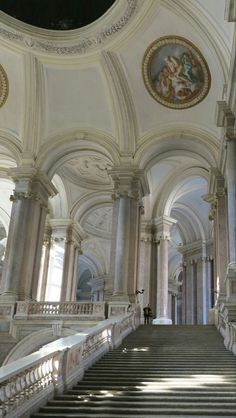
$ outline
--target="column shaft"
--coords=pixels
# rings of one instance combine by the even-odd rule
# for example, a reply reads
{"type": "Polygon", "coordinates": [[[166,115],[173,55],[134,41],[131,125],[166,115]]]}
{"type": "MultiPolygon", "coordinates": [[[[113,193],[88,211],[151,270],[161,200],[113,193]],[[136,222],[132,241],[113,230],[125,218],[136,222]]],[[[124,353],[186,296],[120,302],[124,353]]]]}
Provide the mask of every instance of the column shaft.
{"type": "Polygon", "coordinates": [[[119,202],[118,224],[117,227],[116,253],[115,262],[114,292],[113,295],[119,298],[120,296],[122,300],[128,300],[127,290],[128,278],[128,270],[129,254],[128,247],[129,249],[130,227],[130,198],[127,196],[121,196],[119,202]]]}
{"type": "Polygon", "coordinates": [[[155,220],[155,223],[157,230],[156,238],[158,242],[157,251],[157,291],[156,318],[153,322],[153,324],[171,324],[172,320],[168,316],[168,278],[169,280],[168,271],[168,251],[170,235],[170,227],[177,221],[165,215],[155,220]]]}
{"type": "Polygon", "coordinates": [[[227,142],[227,162],[226,166],[227,180],[227,188],[228,210],[228,220],[229,252],[229,263],[236,264],[236,162],[236,139],[232,139],[227,142]]]}
{"type": "Polygon", "coordinates": [[[40,301],[45,301],[46,290],[47,282],[48,271],[50,255],[51,241],[51,228],[46,228],[44,240],[43,247],[41,262],[38,291],[37,296],[37,300],[40,301]]]}
{"type": "Polygon", "coordinates": [[[12,199],[13,200],[10,224],[1,286],[1,299],[15,300],[36,299],[42,247],[43,241],[43,233],[47,210],[48,196],[56,193],[55,189],[46,176],[35,169],[29,168],[18,168],[11,171],[13,179],[15,180],[16,186],[12,199]]]}
{"type": "Polygon", "coordinates": [[[158,263],[157,270],[158,268],[157,279],[157,318],[168,318],[168,241],[165,239],[161,239],[158,248],[158,263]]]}

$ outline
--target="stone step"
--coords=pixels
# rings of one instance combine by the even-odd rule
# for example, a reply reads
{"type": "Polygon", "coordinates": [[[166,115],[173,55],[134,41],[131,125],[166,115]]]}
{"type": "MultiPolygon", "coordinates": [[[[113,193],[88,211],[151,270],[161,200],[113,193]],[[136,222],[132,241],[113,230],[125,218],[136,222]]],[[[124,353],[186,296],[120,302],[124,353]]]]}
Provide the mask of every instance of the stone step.
{"type": "Polygon", "coordinates": [[[45,406],[31,418],[76,418],[150,418],[163,417],[206,418],[210,416],[217,418],[236,417],[236,366],[234,356],[225,349],[222,338],[213,326],[148,326],[140,326],[137,331],[127,337],[122,345],[113,351],[108,353],[85,373],[84,378],[64,395],[59,395],[45,406]]]}
{"type": "MultiPolygon", "coordinates": [[[[236,393],[234,389],[230,390],[227,388],[221,388],[218,390],[212,387],[208,388],[203,387],[201,388],[175,388],[175,390],[170,392],[169,395],[173,395],[175,396],[179,394],[181,395],[181,397],[186,395],[195,397],[202,396],[210,397],[213,393],[217,398],[221,396],[223,397],[228,396],[235,397],[236,393]]],[[[121,391],[104,390],[106,391],[100,390],[94,390],[91,394],[91,390],[87,389],[83,390],[79,389],[69,389],[66,394],[60,396],[70,397],[70,396],[78,398],[78,396],[92,396],[104,398],[103,397],[108,394],[112,394],[115,396],[121,396],[121,391]]],[[[153,391],[145,392],[140,392],[140,390],[132,390],[130,391],[122,391],[122,395],[122,396],[135,397],[137,400],[140,396],[143,398],[153,396],[153,391]]],[[[155,396],[166,396],[169,394],[166,392],[154,392],[155,396]]]]}
{"type": "Polygon", "coordinates": [[[92,407],[81,406],[73,407],[64,406],[56,407],[48,406],[44,408],[40,408],[40,412],[66,414],[82,414],[87,413],[94,414],[111,415],[114,413],[121,416],[133,414],[137,416],[142,416],[147,414],[152,415],[157,414],[157,407],[159,413],[163,413],[163,410],[167,410],[173,414],[177,410],[182,411],[188,411],[188,413],[192,413],[192,410],[198,410],[198,414],[200,412],[206,414],[210,410],[215,412],[213,413],[218,413],[220,408],[224,415],[228,410],[232,413],[236,413],[236,404],[230,404],[213,403],[208,405],[199,403],[195,404],[187,403],[177,403],[171,408],[169,404],[164,402],[157,405],[159,406],[147,407],[142,408],[139,404],[138,408],[133,407],[129,409],[116,406],[115,408],[111,406],[107,407],[100,406],[92,407]]]}
{"type": "Polygon", "coordinates": [[[156,403],[159,399],[163,401],[179,401],[181,395],[181,401],[185,402],[190,400],[195,402],[195,400],[203,402],[214,402],[216,398],[218,402],[232,401],[236,402],[236,396],[234,392],[231,392],[231,395],[219,392],[217,396],[211,396],[211,394],[197,393],[189,392],[188,394],[184,393],[184,396],[181,392],[178,396],[176,393],[169,394],[157,393],[151,396],[142,394],[141,396],[134,396],[133,394],[129,396],[123,395],[116,395],[109,391],[107,391],[107,394],[99,395],[92,394],[82,395],[64,395],[58,396],[47,404],[51,405],[55,405],[57,403],[64,403],[64,405],[69,405],[75,402],[82,402],[85,398],[89,401],[93,401],[96,403],[107,401],[108,398],[110,402],[115,402],[146,403],[151,402],[156,403]]]}
{"type": "MultiPolygon", "coordinates": [[[[203,408],[199,414],[199,409],[193,409],[184,411],[180,409],[175,409],[173,416],[173,409],[169,408],[157,412],[155,411],[148,412],[146,411],[144,416],[142,411],[142,418],[176,418],[177,415],[180,418],[207,418],[210,416],[213,418],[225,418],[229,417],[235,418],[235,410],[230,410],[218,409],[217,415],[215,409],[208,409],[206,412],[203,408]]],[[[121,418],[121,415],[119,413],[108,411],[106,414],[103,410],[102,414],[97,412],[95,416],[94,413],[77,413],[73,414],[69,413],[61,413],[43,412],[37,413],[32,415],[32,418],[95,418],[121,418]]],[[[135,412],[134,414],[129,412],[122,415],[122,418],[137,418],[137,414],[135,412]]]]}
{"type": "MultiPolygon", "coordinates": [[[[212,405],[214,402],[214,407],[216,404],[216,397],[208,398],[195,398],[195,399],[183,397],[170,397],[157,398],[139,399],[139,401],[136,399],[124,400],[123,397],[113,398],[108,396],[107,399],[98,400],[93,398],[88,399],[74,400],[54,400],[48,402],[48,406],[63,407],[71,407],[84,406],[86,401],[86,407],[99,407],[112,406],[116,407],[117,405],[122,408],[134,408],[138,403],[139,408],[152,408],[159,407],[159,405],[166,404],[170,405],[171,403],[187,405],[188,404],[194,405],[205,404],[212,405]]],[[[236,407],[236,401],[235,397],[227,398],[217,399],[217,405],[221,405],[223,404],[232,407],[236,407]]]]}

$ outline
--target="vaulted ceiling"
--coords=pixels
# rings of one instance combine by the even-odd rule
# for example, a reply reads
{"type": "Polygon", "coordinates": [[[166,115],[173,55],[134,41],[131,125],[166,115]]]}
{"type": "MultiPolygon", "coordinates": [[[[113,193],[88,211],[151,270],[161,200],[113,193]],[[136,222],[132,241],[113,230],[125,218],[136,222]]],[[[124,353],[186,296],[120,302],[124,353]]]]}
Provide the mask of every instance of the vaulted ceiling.
{"type": "Polygon", "coordinates": [[[140,167],[147,171],[150,194],[144,198],[145,213],[142,218],[149,220],[165,214],[178,220],[176,238],[185,244],[191,241],[210,238],[207,203],[202,201],[202,195],[206,194],[209,168],[218,166],[221,145],[221,133],[215,122],[216,101],[221,100],[226,94],[234,31],[234,24],[224,20],[225,2],[212,0],[116,0],[112,7],[96,21],[82,28],[64,31],[55,31],[33,27],[0,11],[0,38],[1,64],[7,75],[9,83],[9,93],[6,102],[0,109],[0,160],[2,177],[6,176],[7,167],[22,164],[34,165],[47,172],[57,187],[59,194],[51,203],[51,212],[54,217],[71,217],[80,222],[87,234],[88,244],[84,243],[84,254],[92,258],[105,257],[101,264],[107,269],[109,254],[109,245],[103,244],[104,251],[97,255],[90,240],[109,240],[111,229],[112,202],[111,195],[112,185],[106,170],[113,166],[126,165],[140,167]],[[209,92],[201,102],[190,108],[179,110],[166,107],[159,103],[151,96],[144,83],[142,61],[148,48],[155,40],[167,36],[177,36],[185,38],[200,51],[209,68],[211,80],[209,92]]]}

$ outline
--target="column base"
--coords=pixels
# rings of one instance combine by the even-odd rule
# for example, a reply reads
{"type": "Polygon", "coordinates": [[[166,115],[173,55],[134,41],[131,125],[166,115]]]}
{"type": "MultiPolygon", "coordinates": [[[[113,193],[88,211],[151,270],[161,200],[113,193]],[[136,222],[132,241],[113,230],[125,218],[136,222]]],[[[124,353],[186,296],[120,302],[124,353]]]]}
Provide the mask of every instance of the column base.
{"type": "Polygon", "coordinates": [[[15,293],[11,292],[5,292],[1,294],[0,295],[0,303],[5,302],[9,303],[13,303],[19,300],[19,295],[15,293]]]}
{"type": "Polygon", "coordinates": [[[128,307],[130,306],[129,302],[123,301],[110,301],[108,305],[108,318],[116,316],[121,316],[126,315],[128,311],[128,307]]]}
{"type": "Polygon", "coordinates": [[[111,300],[113,302],[129,303],[130,302],[129,297],[127,294],[119,293],[117,293],[112,295],[111,300]]]}
{"type": "Polygon", "coordinates": [[[153,325],[172,325],[172,320],[168,318],[163,318],[164,317],[160,318],[155,318],[152,322],[153,325]]]}
{"type": "Polygon", "coordinates": [[[13,303],[19,301],[32,301],[32,298],[28,295],[24,295],[12,292],[5,292],[1,294],[0,295],[0,302],[6,302],[13,303]]]}

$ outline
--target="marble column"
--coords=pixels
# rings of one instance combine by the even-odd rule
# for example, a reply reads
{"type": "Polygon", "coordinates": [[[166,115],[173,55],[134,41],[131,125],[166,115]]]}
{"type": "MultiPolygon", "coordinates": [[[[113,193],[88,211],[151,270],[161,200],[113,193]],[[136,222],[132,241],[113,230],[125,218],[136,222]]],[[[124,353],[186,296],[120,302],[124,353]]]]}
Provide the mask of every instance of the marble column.
{"type": "Polygon", "coordinates": [[[162,216],[162,217],[155,220],[155,224],[157,229],[156,238],[158,242],[157,267],[157,294],[156,315],[156,319],[153,320],[153,324],[171,324],[172,320],[168,316],[168,249],[170,237],[170,227],[178,221],[166,216],[162,216]]]}
{"type": "Polygon", "coordinates": [[[197,263],[197,295],[196,299],[197,313],[197,324],[207,324],[208,318],[207,303],[208,305],[207,296],[207,259],[205,255],[198,258],[197,263]]]}
{"type": "Polygon", "coordinates": [[[219,300],[224,300],[226,296],[226,291],[225,274],[227,270],[228,252],[228,239],[227,241],[228,233],[227,210],[227,197],[225,191],[222,191],[220,194],[219,191],[216,195],[216,219],[215,219],[217,231],[216,234],[217,244],[216,248],[217,248],[216,260],[215,265],[216,263],[216,282],[215,286],[218,293],[217,296],[219,300]]]}
{"type": "Polygon", "coordinates": [[[113,293],[111,300],[114,302],[135,302],[135,293],[137,286],[137,260],[139,241],[139,235],[140,209],[140,200],[148,190],[146,178],[143,170],[135,169],[131,167],[119,167],[109,171],[114,184],[114,199],[116,203],[116,213],[117,219],[113,222],[117,223],[116,231],[114,260],[111,261],[110,271],[114,272],[113,293]]]}
{"type": "MultiPolygon", "coordinates": [[[[224,100],[217,102],[216,122],[218,127],[223,127],[222,132],[223,132],[226,145],[226,173],[227,195],[228,232],[228,264],[226,274],[226,302],[234,304],[236,301],[236,163],[235,165],[236,157],[236,129],[235,106],[235,64],[235,54],[233,54],[230,69],[229,90],[228,88],[229,95],[227,95],[227,101],[224,100]]],[[[235,38],[233,48],[236,48],[235,38]]]]}
{"type": "Polygon", "coordinates": [[[194,293],[194,289],[196,280],[195,275],[196,268],[195,267],[195,260],[193,259],[187,259],[186,262],[186,275],[185,296],[185,313],[186,311],[185,322],[187,324],[194,324],[194,314],[195,308],[194,293]]]}
{"type": "Polygon", "coordinates": [[[226,285],[225,280],[228,262],[228,230],[227,207],[227,200],[225,179],[218,169],[214,167],[210,168],[209,185],[209,194],[204,196],[204,200],[210,203],[211,207],[209,215],[209,220],[213,222],[213,233],[214,255],[214,288],[216,292],[216,302],[217,304],[226,299],[226,285]]]}
{"type": "Polygon", "coordinates": [[[181,300],[182,304],[182,318],[181,322],[182,324],[186,324],[186,262],[183,262],[183,274],[182,291],[182,296],[181,300]]]}
{"type": "Polygon", "coordinates": [[[227,149],[226,168],[227,190],[228,214],[228,226],[229,248],[229,262],[227,270],[226,282],[227,302],[236,303],[236,162],[236,135],[234,132],[234,136],[228,135],[227,140],[227,149]]]}
{"type": "Polygon", "coordinates": [[[36,299],[42,247],[43,242],[44,226],[47,212],[48,202],[48,197],[56,194],[56,189],[48,178],[45,173],[41,172],[34,168],[30,167],[21,167],[9,170],[9,174],[15,183],[15,189],[11,199],[13,203],[5,258],[1,286],[1,300],[7,300],[11,301],[36,299]]]}
{"type": "Polygon", "coordinates": [[[131,243],[130,236],[130,211],[131,199],[128,195],[124,194],[119,196],[119,208],[117,228],[116,250],[115,265],[115,277],[114,284],[113,299],[117,300],[128,301],[128,274],[129,252],[129,247],[131,243]]]}
{"type": "Polygon", "coordinates": [[[62,284],[61,295],[61,301],[63,302],[67,301],[71,302],[76,301],[77,289],[77,280],[78,260],[79,254],[82,254],[81,249],[81,245],[82,235],[78,224],[74,222],[68,225],[66,232],[65,250],[63,268],[62,284]]]}
{"type": "Polygon", "coordinates": [[[41,265],[40,269],[39,282],[37,292],[37,300],[41,302],[45,301],[46,290],[47,282],[48,271],[50,255],[51,241],[52,230],[50,226],[47,225],[45,228],[44,235],[43,246],[42,250],[41,265]]]}
{"type": "Polygon", "coordinates": [[[153,314],[155,310],[154,308],[155,306],[153,300],[152,301],[153,294],[156,294],[156,292],[152,287],[152,248],[153,244],[152,229],[152,224],[151,220],[141,221],[141,232],[140,241],[139,258],[138,271],[137,290],[141,291],[144,289],[143,293],[137,295],[137,299],[140,305],[141,311],[142,313],[144,306],[150,304],[153,314]]]}

